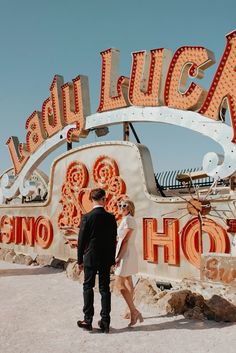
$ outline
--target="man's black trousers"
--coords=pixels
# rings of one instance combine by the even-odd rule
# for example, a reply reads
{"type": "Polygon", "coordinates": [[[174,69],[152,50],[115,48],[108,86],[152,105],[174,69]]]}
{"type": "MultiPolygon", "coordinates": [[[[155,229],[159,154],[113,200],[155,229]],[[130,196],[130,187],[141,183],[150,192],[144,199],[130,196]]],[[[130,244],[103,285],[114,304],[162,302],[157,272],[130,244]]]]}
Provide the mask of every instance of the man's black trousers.
{"type": "Polygon", "coordinates": [[[89,323],[92,323],[93,318],[94,314],[94,293],[93,289],[95,285],[95,277],[98,272],[99,284],[99,290],[101,297],[101,311],[100,313],[102,322],[109,325],[110,323],[111,300],[110,285],[110,266],[105,266],[96,268],[94,267],[90,267],[84,266],[84,282],[83,287],[84,305],[83,309],[84,315],[84,320],[89,323]]]}

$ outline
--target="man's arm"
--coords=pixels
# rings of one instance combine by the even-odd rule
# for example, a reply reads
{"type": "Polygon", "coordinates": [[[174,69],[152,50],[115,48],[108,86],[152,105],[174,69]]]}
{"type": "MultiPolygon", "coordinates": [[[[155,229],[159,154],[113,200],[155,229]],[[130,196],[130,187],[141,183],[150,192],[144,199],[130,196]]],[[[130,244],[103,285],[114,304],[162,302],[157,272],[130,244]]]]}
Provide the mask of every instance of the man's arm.
{"type": "Polygon", "coordinates": [[[114,216],[113,215],[112,224],[112,235],[111,233],[112,239],[112,255],[114,260],[113,264],[115,264],[115,260],[116,246],[117,230],[117,224],[114,216]]]}
{"type": "Polygon", "coordinates": [[[88,237],[87,228],[87,219],[86,215],[84,215],[81,220],[79,233],[78,238],[77,258],[78,265],[83,264],[83,258],[84,252],[87,242],[88,237]]]}

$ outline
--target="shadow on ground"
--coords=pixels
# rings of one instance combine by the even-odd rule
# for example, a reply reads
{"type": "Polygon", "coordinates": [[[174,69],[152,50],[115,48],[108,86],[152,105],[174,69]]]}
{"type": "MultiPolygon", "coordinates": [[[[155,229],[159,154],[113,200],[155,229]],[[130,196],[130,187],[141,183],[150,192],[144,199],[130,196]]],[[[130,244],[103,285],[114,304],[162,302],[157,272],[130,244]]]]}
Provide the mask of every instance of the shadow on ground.
{"type": "MultiPolygon", "coordinates": [[[[236,324],[234,323],[216,322],[208,320],[204,321],[190,320],[183,318],[177,319],[172,321],[154,324],[150,324],[146,325],[144,324],[131,327],[125,327],[117,329],[112,327],[110,329],[110,334],[115,334],[127,332],[140,332],[144,331],[148,332],[175,329],[173,330],[179,329],[184,330],[182,329],[193,330],[201,330],[219,328],[223,328],[234,325],[236,324]]],[[[94,328],[90,334],[97,334],[101,333],[101,330],[94,328]]],[[[160,316],[156,316],[156,318],[163,318],[168,316],[162,315],[160,316]]],[[[151,318],[155,318],[154,316],[151,318]]]]}
{"type": "Polygon", "coordinates": [[[45,267],[26,268],[22,269],[6,269],[0,270],[0,277],[17,276],[37,275],[44,275],[56,273],[63,272],[63,269],[58,269],[47,266],[43,266],[45,267]]]}

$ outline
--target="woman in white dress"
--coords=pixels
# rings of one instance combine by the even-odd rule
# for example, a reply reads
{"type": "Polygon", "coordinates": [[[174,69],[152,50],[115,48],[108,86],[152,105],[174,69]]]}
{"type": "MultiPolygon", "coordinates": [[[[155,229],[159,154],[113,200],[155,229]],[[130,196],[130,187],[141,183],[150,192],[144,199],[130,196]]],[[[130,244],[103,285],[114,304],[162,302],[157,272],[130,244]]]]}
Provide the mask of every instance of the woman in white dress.
{"type": "Polygon", "coordinates": [[[116,287],[119,289],[127,304],[131,315],[126,315],[126,318],[130,318],[129,326],[132,326],[136,324],[138,320],[142,323],[143,319],[141,313],[137,309],[134,304],[133,299],[133,289],[132,276],[138,272],[138,259],[137,252],[135,246],[136,227],[136,223],[134,218],[135,208],[134,204],[131,200],[125,199],[119,203],[119,212],[123,215],[122,220],[118,228],[118,239],[116,251],[116,265],[115,269],[116,281],[116,287]]]}

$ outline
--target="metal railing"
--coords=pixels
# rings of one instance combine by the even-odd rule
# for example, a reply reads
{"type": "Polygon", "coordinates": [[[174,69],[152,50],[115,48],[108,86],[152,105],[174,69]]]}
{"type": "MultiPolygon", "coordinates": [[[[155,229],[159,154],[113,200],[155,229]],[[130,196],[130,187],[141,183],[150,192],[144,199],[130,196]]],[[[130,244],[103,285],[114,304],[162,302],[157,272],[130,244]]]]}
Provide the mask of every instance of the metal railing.
{"type": "MultiPolygon", "coordinates": [[[[177,175],[182,174],[187,174],[193,172],[202,171],[202,168],[189,168],[187,169],[178,170],[172,171],[165,171],[158,173],[155,174],[155,177],[157,184],[161,190],[172,189],[181,189],[186,188],[186,184],[180,182],[176,179],[177,175]]],[[[194,180],[193,183],[196,186],[203,187],[212,185],[214,179],[210,177],[206,177],[198,180],[194,180]]],[[[220,180],[217,185],[224,185],[226,181],[220,180]]]]}

